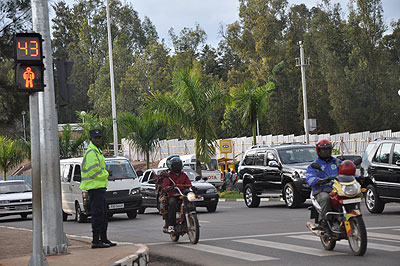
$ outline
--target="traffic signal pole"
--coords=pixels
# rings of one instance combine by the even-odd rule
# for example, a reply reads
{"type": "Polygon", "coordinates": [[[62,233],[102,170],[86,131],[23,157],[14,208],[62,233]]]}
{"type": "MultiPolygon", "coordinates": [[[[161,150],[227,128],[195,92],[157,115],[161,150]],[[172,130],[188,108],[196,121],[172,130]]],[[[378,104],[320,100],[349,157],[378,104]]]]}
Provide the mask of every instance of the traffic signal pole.
{"type": "Polygon", "coordinates": [[[41,186],[40,155],[40,141],[39,136],[40,132],[39,127],[38,95],[36,91],[35,93],[29,95],[30,111],[30,119],[31,141],[31,150],[32,180],[32,203],[33,213],[32,211],[33,219],[33,230],[32,255],[28,266],[47,266],[48,264],[45,257],[43,252],[42,229],[42,215],[41,192],[41,186]]]}
{"type": "MultiPolygon", "coordinates": [[[[55,255],[68,253],[67,240],[63,230],[61,199],[60,169],[59,162],[59,148],[58,129],[57,114],[55,100],[53,73],[53,67],[50,34],[48,0],[32,0],[32,14],[33,30],[41,34],[44,40],[43,45],[44,65],[45,69],[44,74],[44,83],[45,85],[44,92],[40,92],[38,97],[39,107],[40,143],[40,155],[42,195],[43,248],[45,255],[55,255]]],[[[39,154],[32,154],[33,157],[39,154]]]]}

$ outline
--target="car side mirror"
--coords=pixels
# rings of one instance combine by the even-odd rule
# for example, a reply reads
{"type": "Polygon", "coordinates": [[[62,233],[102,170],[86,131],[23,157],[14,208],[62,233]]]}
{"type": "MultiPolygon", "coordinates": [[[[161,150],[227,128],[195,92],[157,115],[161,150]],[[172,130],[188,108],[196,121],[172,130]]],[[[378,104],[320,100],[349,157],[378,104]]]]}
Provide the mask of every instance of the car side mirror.
{"type": "Polygon", "coordinates": [[[278,167],[279,169],[279,163],[277,162],[278,161],[272,160],[268,162],[268,166],[271,167],[278,167]]]}
{"type": "Polygon", "coordinates": [[[398,166],[400,166],[400,160],[398,160],[394,163],[398,166]]]}
{"type": "Polygon", "coordinates": [[[81,182],[81,175],[74,175],[73,177],[73,181],[80,182],[81,182]]]}
{"type": "Polygon", "coordinates": [[[318,170],[322,170],[321,166],[317,163],[313,162],[311,165],[311,167],[318,170]]]}
{"type": "Polygon", "coordinates": [[[362,158],[360,157],[354,160],[354,163],[357,167],[357,165],[361,164],[362,160],[362,158]]]}
{"type": "Polygon", "coordinates": [[[201,180],[202,177],[200,176],[196,176],[195,179],[197,181],[201,180]]]}

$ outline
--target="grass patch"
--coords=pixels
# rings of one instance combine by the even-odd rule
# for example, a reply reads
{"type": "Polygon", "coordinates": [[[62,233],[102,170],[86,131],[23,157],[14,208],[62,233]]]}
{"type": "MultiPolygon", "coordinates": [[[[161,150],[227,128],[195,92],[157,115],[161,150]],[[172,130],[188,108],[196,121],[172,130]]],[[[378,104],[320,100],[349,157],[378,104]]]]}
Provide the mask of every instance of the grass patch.
{"type": "Polygon", "coordinates": [[[226,191],[222,192],[218,192],[218,193],[221,199],[222,198],[227,199],[227,198],[232,199],[241,199],[243,198],[243,194],[241,193],[239,193],[235,191],[226,191]]]}

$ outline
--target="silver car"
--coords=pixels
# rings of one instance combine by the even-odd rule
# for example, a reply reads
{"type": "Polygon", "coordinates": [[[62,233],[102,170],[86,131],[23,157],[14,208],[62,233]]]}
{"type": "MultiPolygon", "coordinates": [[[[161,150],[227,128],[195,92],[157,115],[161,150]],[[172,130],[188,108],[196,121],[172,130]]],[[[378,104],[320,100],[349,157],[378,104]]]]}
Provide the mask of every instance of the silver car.
{"type": "Polygon", "coordinates": [[[32,190],[30,186],[23,180],[14,180],[10,181],[0,181],[0,217],[4,216],[15,215],[20,215],[23,220],[29,215],[27,214],[32,214],[32,190]]]}

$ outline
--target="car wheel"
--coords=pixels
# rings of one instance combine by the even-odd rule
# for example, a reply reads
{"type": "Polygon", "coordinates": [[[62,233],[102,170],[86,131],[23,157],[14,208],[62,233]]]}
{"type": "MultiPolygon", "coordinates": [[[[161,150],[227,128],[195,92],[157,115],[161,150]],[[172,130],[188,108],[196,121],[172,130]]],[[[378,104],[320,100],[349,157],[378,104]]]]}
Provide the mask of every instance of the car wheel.
{"type": "Polygon", "coordinates": [[[145,212],[146,207],[140,207],[138,210],[138,214],[144,214],[145,212]]]}
{"type": "Polygon", "coordinates": [[[137,210],[130,210],[132,211],[128,211],[127,214],[127,215],[129,219],[133,219],[137,217],[137,210]]]}
{"type": "Polygon", "coordinates": [[[259,206],[260,202],[260,198],[257,196],[256,191],[253,185],[251,184],[247,184],[245,187],[244,194],[244,198],[246,206],[250,208],[255,208],[259,206]]]}
{"type": "Polygon", "coordinates": [[[67,221],[68,217],[68,214],[63,211],[62,213],[63,217],[63,221],[67,221]]]}
{"type": "Polygon", "coordinates": [[[283,190],[283,197],[287,207],[292,208],[296,208],[300,206],[304,201],[304,197],[302,197],[295,187],[293,183],[286,183],[283,190]]]}
{"type": "Polygon", "coordinates": [[[365,203],[367,208],[370,213],[382,213],[383,209],[384,211],[385,204],[379,197],[379,196],[377,193],[376,189],[373,185],[369,185],[367,186],[367,190],[365,193],[365,203]]]}
{"type": "Polygon", "coordinates": [[[87,218],[87,216],[86,215],[82,213],[80,206],[77,202],[75,207],[76,213],[76,220],[78,223],[82,223],[86,222],[87,218]]]}
{"type": "Polygon", "coordinates": [[[207,206],[207,211],[211,213],[216,211],[217,207],[217,204],[216,204],[212,206],[207,206]]]}
{"type": "Polygon", "coordinates": [[[28,215],[27,213],[24,213],[20,214],[20,215],[22,219],[26,219],[28,215]]]}

